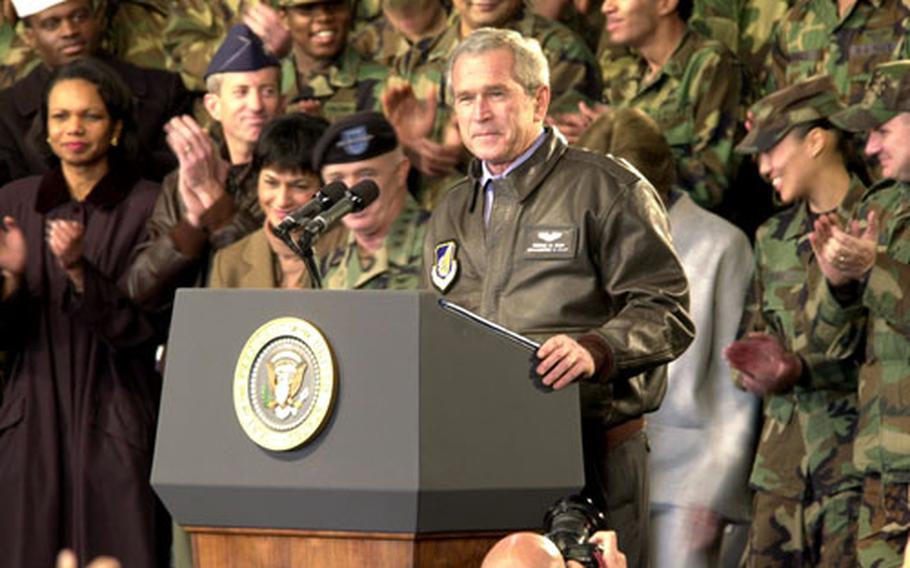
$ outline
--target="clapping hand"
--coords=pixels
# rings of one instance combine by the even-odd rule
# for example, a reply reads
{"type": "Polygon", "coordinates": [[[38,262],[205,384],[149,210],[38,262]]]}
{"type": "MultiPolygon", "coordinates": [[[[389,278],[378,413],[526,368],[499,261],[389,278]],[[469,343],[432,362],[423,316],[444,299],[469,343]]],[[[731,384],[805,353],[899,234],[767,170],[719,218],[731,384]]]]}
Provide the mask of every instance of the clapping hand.
{"type": "Polygon", "coordinates": [[[279,59],[284,58],[290,52],[292,42],[290,32],[281,22],[281,17],[277,11],[266,3],[252,5],[244,12],[243,21],[262,41],[267,52],[279,59]]]}
{"type": "Polygon", "coordinates": [[[229,166],[217,153],[214,144],[202,128],[189,116],[178,116],[171,119],[165,127],[168,144],[179,160],[179,180],[178,189],[186,210],[186,219],[192,225],[198,228],[201,215],[223,195],[229,166]]]}
{"type": "Polygon", "coordinates": [[[789,390],[795,384],[802,372],[802,360],[796,355],[786,350],[776,337],[763,332],[752,332],[743,339],[733,342],[723,351],[732,368],[740,372],[743,387],[750,392],[762,396],[766,394],[784,392],[789,390]]]}
{"type": "MultiPolygon", "coordinates": [[[[78,568],[79,565],[77,555],[70,549],[64,549],[57,556],[56,568],[78,568]]],[[[121,564],[115,558],[106,556],[100,556],[91,561],[85,568],[121,568],[121,564]]]]}
{"type": "Polygon", "coordinates": [[[564,135],[570,144],[576,144],[581,137],[590,125],[602,115],[610,112],[610,107],[600,103],[590,106],[583,101],[578,102],[578,113],[567,113],[550,116],[546,118],[547,124],[557,128],[560,133],[564,135]]]}
{"type": "Polygon", "coordinates": [[[840,286],[850,282],[862,280],[875,263],[878,234],[878,222],[874,212],[869,212],[864,229],[857,220],[850,222],[848,227],[843,228],[835,214],[822,215],[815,222],[813,232],[809,234],[810,243],[821,271],[833,286],[840,286]]]}

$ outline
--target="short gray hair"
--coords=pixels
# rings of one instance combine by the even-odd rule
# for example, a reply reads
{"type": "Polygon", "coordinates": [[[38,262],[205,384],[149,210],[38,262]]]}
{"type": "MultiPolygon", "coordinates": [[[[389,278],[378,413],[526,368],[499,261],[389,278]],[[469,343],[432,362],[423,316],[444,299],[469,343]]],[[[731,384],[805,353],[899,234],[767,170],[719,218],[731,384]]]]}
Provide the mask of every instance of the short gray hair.
{"type": "Polygon", "coordinates": [[[218,95],[220,92],[224,77],[223,78],[223,73],[216,73],[211,75],[210,75],[205,79],[205,83],[206,91],[209,93],[218,95]]]}
{"type": "Polygon", "coordinates": [[[549,86],[550,74],[547,60],[538,41],[532,38],[527,38],[512,30],[485,27],[476,30],[457,45],[449,58],[447,68],[447,80],[449,95],[453,94],[452,72],[457,59],[461,56],[467,54],[475,55],[498,49],[505,49],[513,55],[513,77],[529,94],[533,94],[539,86],[549,86]]]}

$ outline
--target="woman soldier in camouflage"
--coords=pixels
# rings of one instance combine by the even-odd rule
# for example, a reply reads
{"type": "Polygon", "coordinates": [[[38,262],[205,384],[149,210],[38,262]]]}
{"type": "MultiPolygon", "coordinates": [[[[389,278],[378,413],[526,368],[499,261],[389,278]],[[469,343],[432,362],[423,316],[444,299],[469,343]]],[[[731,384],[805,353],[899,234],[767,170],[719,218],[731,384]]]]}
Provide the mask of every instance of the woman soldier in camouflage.
{"type": "Polygon", "coordinates": [[[843,107],[830,77],[821,75],[776,92],[753,105],[754,126],[736,151],[757,154],[760,173],[770,181],[783,204],[792,204],[760,227],[756,237],[753,285],[740,329],[740,337],[725,352],[741,387],[764,397],[764,424],[749,484],[756,490],[745,565],[765,568],[779,566],[855,566],[856,558],[855,534],[862,478],[852,464],[852,448],[857,422],[857,381],[859,362],[854,358],[834,358],[811,340],[819,323],[817,293],[824,280],[807,237],[819,215],[834,212],[849,219],[866,190],[864,170],[851,149],[848,136],[830,123],[828,118],[843,107]]]}

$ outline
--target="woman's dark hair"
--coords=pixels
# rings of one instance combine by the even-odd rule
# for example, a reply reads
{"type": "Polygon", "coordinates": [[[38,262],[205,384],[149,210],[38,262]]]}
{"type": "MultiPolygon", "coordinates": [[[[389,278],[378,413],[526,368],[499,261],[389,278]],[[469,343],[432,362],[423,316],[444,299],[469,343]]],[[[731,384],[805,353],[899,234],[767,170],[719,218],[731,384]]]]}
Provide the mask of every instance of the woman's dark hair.
{"type": "Polygon", "coordinates": [[[257,176],[261,170],[266,167],[287,171],[307,171],[319,174],[313,164],[313,148],[330,124],[325,119],[302,113],[291,113],[276,117],[264,127],[254,148],[250,172],[257,176]]]}
{"type": "Polygon", "coordinates": [[[84,57],[60,67],[53,74],[44,89],[39,112],[32,125],[29,134],[29,142],[45,159],[49,165],[56,165],[59,160],[53,153],[47,141],[48,103],[49,95],[54,86],[62,81],[80,79],[95,85],[109,115],[112,127],[119,121],[122,125],[117,145],[109,148],[108,153],[109,159],[130,167],[135,165],[139,154],[139,143],[135,115],[135,109],[131,90],[116,72],[96,58],[84,57]]]}
{"type": "Polygon", "coordinates": [[[800,140],[804,139],[812,129],[818,128],[835,133],[837,140],[836,150],[842,157],[846,168],[849,172],[855,175],[867,186],[872,185],[872,177],[859,149],[860,145],[852,133],[839,129],[826,119],[821,119],[794,126],[792,130],[800,140]]]}

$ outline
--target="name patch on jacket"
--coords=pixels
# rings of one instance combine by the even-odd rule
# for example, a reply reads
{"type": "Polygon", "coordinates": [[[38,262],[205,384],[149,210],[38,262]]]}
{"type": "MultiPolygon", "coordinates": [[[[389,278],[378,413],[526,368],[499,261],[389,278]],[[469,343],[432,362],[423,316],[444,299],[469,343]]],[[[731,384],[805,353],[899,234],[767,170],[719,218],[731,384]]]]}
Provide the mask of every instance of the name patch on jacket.
{"type": "Polygon", "coordinates": [[[524,228],[523,243],[523,257],[527,259],[563,259],[575,257],[577,250],[578,228],[574,226],[537,225],[524,228]]]}

